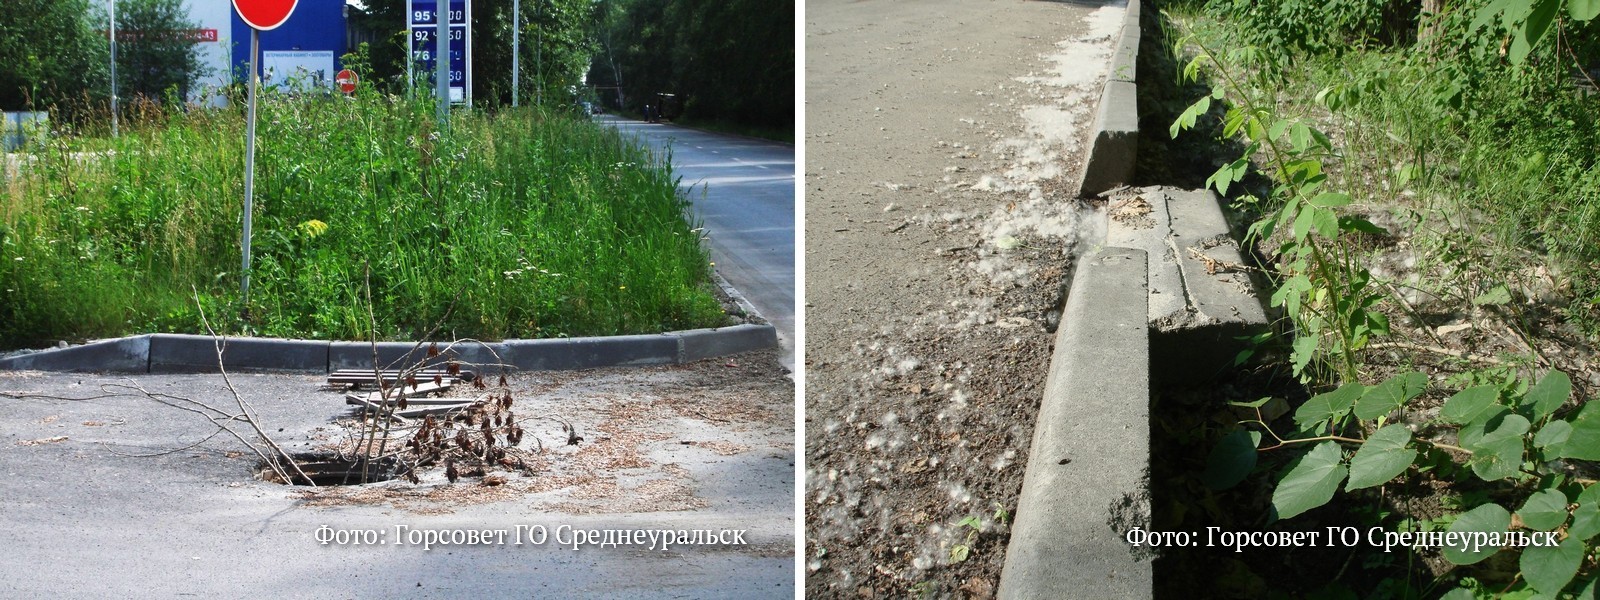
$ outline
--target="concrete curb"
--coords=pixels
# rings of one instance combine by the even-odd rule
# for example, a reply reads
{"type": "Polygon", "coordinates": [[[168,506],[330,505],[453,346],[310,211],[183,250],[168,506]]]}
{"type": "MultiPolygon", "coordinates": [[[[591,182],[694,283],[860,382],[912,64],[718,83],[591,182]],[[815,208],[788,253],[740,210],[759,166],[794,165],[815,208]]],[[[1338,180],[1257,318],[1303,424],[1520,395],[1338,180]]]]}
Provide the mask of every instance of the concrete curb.
{"type": "Polygon", "coordinates": [[[1089,136],[1089,149],[1079,177],[1078,197],[1090,197],[1130,182],[1134,172],[1139,130],[1136,85],[1136,67],[1140,35],[1140,0],[1129,0],[1118,41],[1112,55],[1111,65],[1089,136]]]}
{"type": "MultiPolygon", "coordinates": [[[[661,334],[484,342],[467,341],[439,348],[464,363],[480,366],[505,365],[515,370],[574,370],[605,367],[679,364],[778,346],[774,326],[747,324],[717,328],[678,331],[661,334]]],[[[150,373],[185,372],[216,372],[218,361],[216,341],[207,335],[147,334],[0,358],[0,370],[76,371],[150,373]]],[[[222,363],[227,369],[326,372],[350,368],[372,368],[375,345],[368,342],[328,341],[228,337],[223,339],[222,363]]],[[[375,346],[380,367],[398,367],[426,359],[428,346],[405,342],[380,342],[375,346]]]]}
{"type": "Polygon", "coordinates": [[[1148,485],[1150,380],[1147,269],[1148,254],[1139,249],[1105,248],[1079,260],[1058,333],[999,586],[1000,599],[1109,598],[1149,598],[1152,594],[1152,557],[1125,542],[1123,536],[1134,526],[1146,527],[1150,514],[1148,485]]]}
{"type": "Polygon", "coordinates": [[[1241,340],[1266,330],[1270,324],[1250,275],[1235,265],[1245,264],[1224,216],[1218,196],[1209,190],[1185,190],[1157,185],[1110,193],[1109,205],[1123,216],[1108,220],[1106,245],[1142,249],[1151,255],[1149,281],[1150,292],[1149,317],[1152,332],[1151,359],[1160,386],[1199,384],[1232,366],[1235,355],[1249,344],[1241,340]],[[1134,206],[1149,212],[1134,217],[1134,206]]]}

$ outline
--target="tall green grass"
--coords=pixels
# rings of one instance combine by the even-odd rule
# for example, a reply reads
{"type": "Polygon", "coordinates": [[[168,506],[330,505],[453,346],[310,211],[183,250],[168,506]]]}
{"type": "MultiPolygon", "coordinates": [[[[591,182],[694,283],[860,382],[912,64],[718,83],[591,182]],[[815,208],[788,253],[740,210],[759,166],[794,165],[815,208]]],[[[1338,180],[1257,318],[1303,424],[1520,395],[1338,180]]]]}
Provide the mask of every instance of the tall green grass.
{"type": "MultiPolygon", "coordinates": [[[[1252,82],[1261,95],[1287,99],[1277,110],[1323,115],[1341,135],[1342,185],[1378,206],[1404,206],[1444,218],[1418,232],[1448,238],[1428,241],[1433,246],[1448,246],[1492,264],[1473,265],[1488,280],[1501,280],[1537,261],[1563,273],[1562,315],[1592,334],[1600,334],[1600,152],[1600,95],[1583,93],[1575,67],[1600,61],[1600,21],[1568,28],[1559,47],[1552,39],[1536,47],[1526,65],[1511,65],[1497,50],[1502,37],[1477,32],[1469,25],[1483,1],[1462,2],[1435,23],[1433,37],[1424,41],[1350,43],[1336,53],[1284,46],[1283,40],[1262,35],[1261,26],[1241,18],[1261,11],[1218,0],[1201,14],[1188,14],[1194,32],[1215,48],[1255,45],[1252,82]]],[[[1308,21],[1296,24],[1325,34],[1338,29],[1327,23],[1308,21]]],[[[1369,0],[1354,0],[1338,4],[1367,7],[1369,0]]]]}
{"type": "Polygon", "coordinates": [[[0,345],[7,347],[144,332],[203,332],[199,310],[229,329],[257,335],[339,339],[412,338],[439,324],[443,335],[489,339],[642,333],[714,325],[724,318],[710,284],[709,263],[697,229],[688,222],[669,166],[619,135],[581,119],[526,110],[459,114],[441,131],[426,100],[374,95],[355,99],[266,97],[259,110],[251,298],[245,308],[239,292],[244,120],[241,110],[192,110],[157,114],[131,127],[104,152],[74,153],[72,139],[31,147],[0,184],[0,345]]]}

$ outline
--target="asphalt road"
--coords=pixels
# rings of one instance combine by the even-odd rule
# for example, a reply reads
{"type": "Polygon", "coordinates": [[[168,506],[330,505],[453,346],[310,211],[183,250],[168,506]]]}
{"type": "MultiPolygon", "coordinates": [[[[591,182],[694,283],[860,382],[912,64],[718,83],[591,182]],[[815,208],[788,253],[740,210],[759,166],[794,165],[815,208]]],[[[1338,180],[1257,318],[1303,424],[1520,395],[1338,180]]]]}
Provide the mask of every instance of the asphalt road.
{"type": "MultiPolygon", "coordinates": [[[[713,430],[684,419],[667,419],[671,436],[652,445],[646,460],[687,478],[705,505],[699,509],[571,511],[553,507],[550,492],[472,501],[481,486],[465,479],[460,485],[424,481],[398,503],[360,501],[370,490],[343,488],[357,494],[355,501],[320,507],[297,498],[297,490],[253,478],[254,458],[226,434],[205,440],[213,428],[202,416],[133,396],[75,400],[13,396],[37,394],[84,399],[101,393],[103,383],[137,383],[150,391],[226,407],[233,402],[217,375],[98,376],[77,374],[4,373],[0,375],[0,598],[202,597],[209,598],[793,598],[793,457],[769,446],[787,441],[782,427],[764,434],[713,430]],[[570,547],[574,530],[746,530],[743,543],[649,549],[647,545],[570,547]],[[504,530],[494,543],[423,548],[412,531],[504,530]],[[753,449],[730,456],[677,442],[679,438],[739,440],[753,449]],[[376,544],[319,543],[318,529],[368,530],[376,544]],[[464,500],[430,500],[438,494],[460,494],[464,500]]],[[[319,377],[294,374],[235,374],[233,381],[260,419],[289,452],[307,450],[345,409],[338,392],[317,391],[319,377]]],[[[681,367],[641,371],[599,370],[561,386],[550,385],[551,375],[532,375],[523,401],[531,407],[570,414],[592,444],[607,444],[601,420],[622,418],[625,403],[601,412],[594,397],[605,393],[630,398],[656,382],[683,377],[681,367]]],[[[630,487],[650,469],[616,467],[618,485],[630,487]]],[[[749,398],[748,383],[740,383],[730,402],[749,398]]],[[[583,448],[549,445],[553,455],[583,448]]],[[[706,384],[698,379],[685,383],[706,394],[706,384]]],[[[741,422],[753,432],[773,426],[741,422]]]]}
{"type": "Polygon", "coordinates": [[[794,369],[796,290],[795,261],[795,147],[791,145],[662,124],[651,124],[603,114],[595,119],[639,138],[658,151],[669,150],[673,169],[692,201],[692,217],[704,223],[718,272],[778,329],[783,350],[781,360],[786,368],[794,369]]]}

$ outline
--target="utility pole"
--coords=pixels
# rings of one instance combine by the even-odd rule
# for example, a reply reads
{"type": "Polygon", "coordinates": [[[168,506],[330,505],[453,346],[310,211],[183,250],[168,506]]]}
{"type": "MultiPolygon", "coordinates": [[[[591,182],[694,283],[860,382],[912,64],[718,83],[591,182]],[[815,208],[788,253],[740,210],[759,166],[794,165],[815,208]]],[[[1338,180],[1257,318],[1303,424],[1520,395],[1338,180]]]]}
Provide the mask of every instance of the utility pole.
{"type": "Polygon", "coordinates": [[[520,46],[520,0],[513,0],[513,27],[512,86],[512,103],[513,107],[518,107],[519,89],[519,68],[520,46]]]}
{"type": "Polygon", "coordinates": [[[110,12],[110,68],[111,106],[111,122],[113,137],[118,137],[117,60],[116,6],[116,0],[109,0],[110,12]]]}

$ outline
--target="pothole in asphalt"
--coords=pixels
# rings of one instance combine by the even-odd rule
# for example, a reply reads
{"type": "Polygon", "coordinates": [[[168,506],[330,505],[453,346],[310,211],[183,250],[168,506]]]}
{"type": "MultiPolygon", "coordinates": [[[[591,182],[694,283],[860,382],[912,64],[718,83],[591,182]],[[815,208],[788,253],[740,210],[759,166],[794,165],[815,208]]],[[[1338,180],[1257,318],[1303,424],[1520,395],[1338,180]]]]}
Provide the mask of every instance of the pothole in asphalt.
{"type": "Polygon", "coordinates": [[[323,452],[292,453],[292,458],[299,467],[299,473],[287,465],[282,466],[289,476],[288,481],[264,460],[257,464],[257,474],[260,479],[275,483],[299,486],[337,486],[376,483],[404,476],[408,468],[395,458],[373,460],[340,456],[337,452],[323,452]]]}

